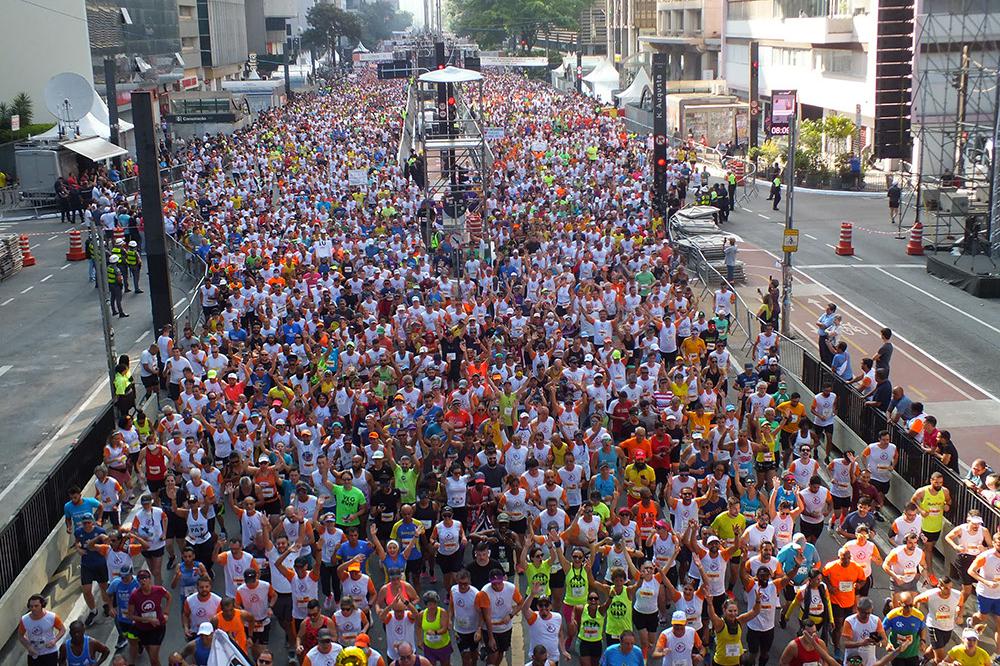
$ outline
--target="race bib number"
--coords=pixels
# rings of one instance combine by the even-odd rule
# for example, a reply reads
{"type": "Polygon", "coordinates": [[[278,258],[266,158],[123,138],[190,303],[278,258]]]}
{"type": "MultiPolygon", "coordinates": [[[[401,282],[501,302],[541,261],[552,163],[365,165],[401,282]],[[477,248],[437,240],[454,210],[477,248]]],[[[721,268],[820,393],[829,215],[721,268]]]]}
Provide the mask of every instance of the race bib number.
{"type": "Polygon", "coordinates": [[[854,588],[854,583],[850,581],[840,581],[838,587],[839,591],[844,592],[851,592],[854,588]]]}
{"type": "Polygon", "coordinates": [[[737,643],[730,643],[725,646],[725,657],[740,657],[742,653],[742,646],[737,643]]]}

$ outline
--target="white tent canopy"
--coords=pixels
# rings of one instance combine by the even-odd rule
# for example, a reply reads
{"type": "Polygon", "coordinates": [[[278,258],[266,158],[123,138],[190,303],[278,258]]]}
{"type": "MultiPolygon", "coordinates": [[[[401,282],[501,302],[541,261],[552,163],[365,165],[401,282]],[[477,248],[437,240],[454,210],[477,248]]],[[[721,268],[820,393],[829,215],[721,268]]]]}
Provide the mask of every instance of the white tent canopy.
{"type": "Polygon", "coordinates": [[[590,83],[612,83],[617,84],[619,81],[619,75],[613,64],[605,58],[595,69],[583,77],[583,81],[590,83]]]}
{"type": "Polygon", "coordinates": [[[420,75],[419,81],[429,83],[461,83],[482,80],[482,74],[478,72],[452,66],[439,70],[433,70],[420,75]]]}
{"type": "Polygon", "coordinates": [[[644,68],[640,67],[637,72],[631,84],[624,90],[615,94],[621,104],[634,103],[638,104],[642,97],[644,89],[651,88],[651,80],[644,68]]]}
{"type": "Polygon", "coordinates": [[[357,46],[353,49],[353,53],[366,53],[370,52],[368,48],[364,46],[363,42],[359,42],[357,46]]]}
{"type": "Polygon", "coordinates": [[[100,137],[93,136],[91,137],[64,142],[62,145],[68,149],[93,161],[97,162],[127,154],[129,152],[100,137]]]}
{"type": "Polygon", "coordinates": [[[592,96],[596,98],[604,104],[610,104],[614,101],[613,92],[619,85],[619,75],[613,64],[609,60],[605,59],[591,72],[581,79],[590,86],[592,96]]]}

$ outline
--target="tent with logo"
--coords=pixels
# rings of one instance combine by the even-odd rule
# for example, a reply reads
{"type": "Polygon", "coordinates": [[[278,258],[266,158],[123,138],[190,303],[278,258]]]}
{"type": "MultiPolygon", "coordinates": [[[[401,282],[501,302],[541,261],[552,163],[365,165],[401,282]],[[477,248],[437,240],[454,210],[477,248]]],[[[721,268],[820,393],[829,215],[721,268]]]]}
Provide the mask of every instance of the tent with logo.
{"type": "Polygon", "coordinates": [[[610,60],[604,59],[595,69],[583,77],[583,82],[589,85],[591,95],[606,104],[611,104],[614,100],[613,92],[618,86],[620,81],[618,72],[613,64],[610,60]]]}

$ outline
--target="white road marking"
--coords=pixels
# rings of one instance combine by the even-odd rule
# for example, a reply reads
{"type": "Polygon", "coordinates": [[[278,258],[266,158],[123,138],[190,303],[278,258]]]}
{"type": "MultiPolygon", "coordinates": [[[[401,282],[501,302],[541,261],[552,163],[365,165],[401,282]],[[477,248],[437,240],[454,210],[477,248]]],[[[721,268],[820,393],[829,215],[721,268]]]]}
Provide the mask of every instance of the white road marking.
{"type": "Polygon", "coordinates": [[[137,338],[133,344],[134,345],[136,345],[140,343],[147,335],[148,334],[144,332],[137,338]]]}
{"type": "Polygon", "coordinates": [[[173,306],[174,310],[175,310],[182,305],[187,299],[187,297],[183,297],[177,301],[173,306]]]}
{"type": "Polygon", "coordinates": [[[45,282],[53,277],[53,274],[50,274],[40,280],[40,282],[44,283],[45,282]]]}
{"type": "MultiPolygon", "coordinates": [[[[917,357],[899,348],[900,353],[909,358],[917,365],[949,387],[970,400],[976,399],[939,373],[933,370],[917,357]]],[[[938,365],[957,377],[961,377],[966,384],[995,402],[1000,403],[999,398],[962,375],[943,362],[935,360],[938,365]]],[[[886,327],[883,323],[833,290],[828,292],[846,305],[875,324],[880,329],[886,327]]],[[[916,344],[894,331],[894,337],[913,348],[917,353],[922,354],[926,359],[934,357],[916,344]]],[[[806,278],[816,283],[822,284],[799,267],[792,268],[806,278]]],[[[760,250],[777,260],[781,261],[775,254],[766,250],[760,250]]]]}
{"type": "Polygon", "coordinates": [[[60,270],[64,270],[70,267],[72,265],[68,263],[66,264],[60,268],[60,270]]]}
{"type": "Polygon", "coordinates": [[[858,261],[864,261],[860,256],[856,255],[850,255],[852,258],[858,261]]]}
{"type": "Polygon", "coordinates": [[[13,490],[17,487],[19,482],[49,450],[78,417],[101,392],[106,391],[109,382],[108,377],[98,381],[97,385],[92,390],[88,398],[75,409],[67,420],[48,441],[22,469],[0,494],[0,503],[13,490]]]}
{"type": "Polygon", "coordinates": [[[758,216],[764,219],[768,220],[772,219],[768,216],[760,213],[757,213],[758,216]]]}
{"type": "Polygon", "coordinates": [[[13,366],[11,365],[2,365],[4,366],[0,366],[0,376],[4,375],[6,373],[10,370],[11,370],[13,366]]]}
{"type": "Polygon", "coordinates": [[[825,245],[829,248],[836,250],[836,246],[832,245],[833,244],[826,243],[825,245]]]}
{"type": "Polygon", "coordinates": [[[14,298],[10,298],[8,299],[2,303],[0,303],[0,306],[5,306],[10,303],[14,300],[14,298]]]}
{"type": "Polygon", "coordinates": [[[819,240],[814,236],[813,236],[810,234],[807,233],[803,235],[812,240],[819,240]]]}
{"type": "Polygon", "coordinates": [[[57,234],[48,238],[49,241],[55,240],[59,238],[59,235],[57,234]]]}
{"type": "Polygon", "coordinates": [[[808,269],[821,269],[866,268],[925,268],[925,264],[866,264],[863,266],[858,266],[842,264],[824,264],[802,265],[797,266],[797,268],[808,269]]]}
{"type": "Polygon", "coordinates": [[[742,210],[746,212],[754,212],[750,209],[745,207],[741,207],[741,211],[742,210]]]}
{"type": "Polygon", "coordinates": [[[29,291],[35,287],[32,285],[21,291],[20,293],[23,294],[27,293],[29,291]]]}
{"type": "Polygon", "coordinates": [[[937,297],[923,289],[915,286],[879,267],[880,272],[943,305],[974,321],[980,325],[996,333],[1000,334],[1000,328],[994,326],[968,313],[937,297]]]}

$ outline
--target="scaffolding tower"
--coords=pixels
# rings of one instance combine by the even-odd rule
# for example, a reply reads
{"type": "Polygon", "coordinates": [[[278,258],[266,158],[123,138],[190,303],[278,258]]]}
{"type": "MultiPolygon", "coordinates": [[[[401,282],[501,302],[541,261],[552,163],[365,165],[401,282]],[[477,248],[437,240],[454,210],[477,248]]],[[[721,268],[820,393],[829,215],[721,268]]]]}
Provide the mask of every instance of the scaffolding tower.
{"type": "Polygon", "coordinates": [[[938,249],[950,250],[952,240],[968,242],[971,236],[978,236],[982,243],[1000,249],[999,223],[990,225],[992,193],[993,149],[997,115],[998,73],[1000,69],[1000,0],[923,0],[918,2],[915,30],[914,73],[912,120],[914,139],[914,158],[910,169],[915,177],[925,226],[928,240],[938,249]]]}

